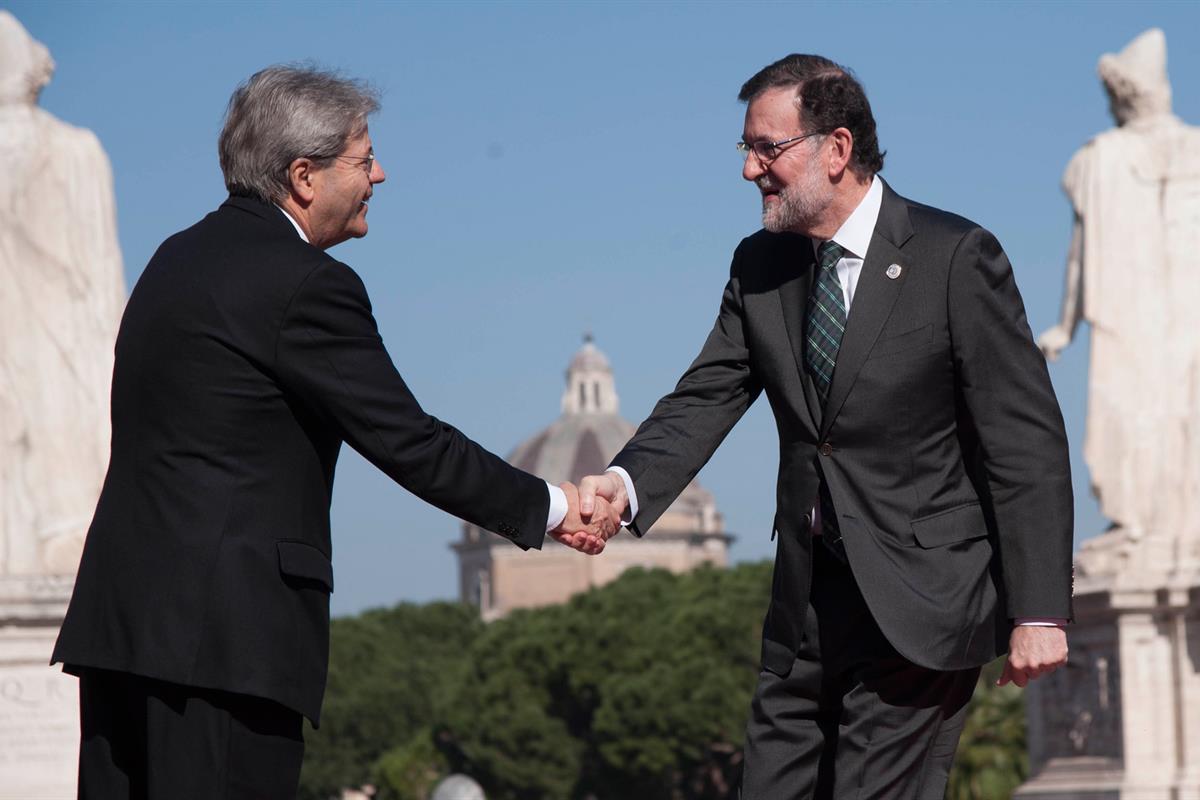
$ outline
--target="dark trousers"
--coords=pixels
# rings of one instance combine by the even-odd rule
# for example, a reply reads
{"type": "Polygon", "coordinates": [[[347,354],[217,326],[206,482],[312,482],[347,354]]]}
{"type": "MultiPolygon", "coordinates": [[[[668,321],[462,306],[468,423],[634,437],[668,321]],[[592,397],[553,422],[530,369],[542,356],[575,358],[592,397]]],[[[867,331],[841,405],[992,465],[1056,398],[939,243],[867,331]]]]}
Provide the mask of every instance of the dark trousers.
{"type": "Polygon", "coordinates": [[[296,795],[304,747],[300,714],[269,700],[226,692],[182,686],[118,672],[83,668],[74,670],[80,677],[81,734],[79,800],[293,800],[296,795]]]}
{"type": "Polygon", "coordinates": [[[849,568],[818,543],[814,548],[813,588],[801,648],[786,677],[763,670],[754,696],[746,738],[742,800],[941,800],[979,669],[941,672],[914,665],[894,650],[874,622],[849,568]]]}

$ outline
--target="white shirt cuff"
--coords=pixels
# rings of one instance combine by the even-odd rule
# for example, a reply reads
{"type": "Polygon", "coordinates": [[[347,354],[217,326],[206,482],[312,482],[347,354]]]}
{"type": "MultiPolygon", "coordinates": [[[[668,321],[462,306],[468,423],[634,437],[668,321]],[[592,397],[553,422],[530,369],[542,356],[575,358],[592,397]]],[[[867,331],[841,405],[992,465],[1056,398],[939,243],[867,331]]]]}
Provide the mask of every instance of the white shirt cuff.
{"type": "Polygon", "coordinates": [[[614,473],[622,479],[625,487],[628,499],[628,505],[626,511],[622,514],[621,521],[623,525],[629,525],[637,515],[638,511],[638,503],[636,493],[631,479],[626,470],[618,466],[611,466],[605,471],[614,473]]]}
{"type": "Polygon", "coordinates": [[[565,518],[568,511],[568,502],[564,491],[559,487],[546,482],[549,495],[549,507],[546,528],[547,533],[559,527],[565,518]]]}
{"type": "Polygon", "coordinates": [[[1014,619],[1014,625],[1019,626],[1050,627],[1063,627],[1067,624],[1068,620],[1064,618],[1023,617],[1014,619]]]}

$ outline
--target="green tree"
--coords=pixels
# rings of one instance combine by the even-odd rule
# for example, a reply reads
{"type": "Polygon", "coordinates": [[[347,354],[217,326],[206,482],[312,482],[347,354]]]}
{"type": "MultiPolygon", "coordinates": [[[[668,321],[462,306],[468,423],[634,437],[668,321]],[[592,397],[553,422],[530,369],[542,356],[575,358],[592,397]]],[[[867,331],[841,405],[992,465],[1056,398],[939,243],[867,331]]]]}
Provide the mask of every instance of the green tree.
{"type": "Polygon", "coordinates": [[[950,800],[1007,800],[1028,775],[1025,717],[1022,690],[1011,684],[1001,687],[994,685],[1001,673],[1004,661],[1002,657],[988,665],[982,672],[972,700],[950,777],[946,797],[950,800]]]}
{"type": "Polygon", "coordinates": [[[375,765],[373,783],[377,789],[376,800],[428,800],[437,782],[449,772],[447,758],[435,747],[435,733],[429,729],[422,729],[409,741],[384,753],[375,765]]]}
{"type": "Polygon", "coordinates": [[[409,604],[367,611],[357,617],[336,619],[332,622],[330,668],[320,730],[306,730],[306,755],[301,778],[302,800],[325,800],[346,786],[357,786],[369,781],[371,768],[384,752],[408,742],[436,719],[439,700],[465,662],[465,656],[484,629],[475,610],[467,605],[436,603],[421,606],[409,604]]]}
{"type": "Polygon", "coordinates": [[[451,755],[452,766],[474,776],[496,800],[559,800],[589,797],[715,798],[728,796],[735,785],[746,714],[758,671],[760,626],[770,590],[770,564],[753,564],[726,570],[703,568],[679,577],[663,571],[631,570],[609,586],[576,597],[563,606],[519,613],[493,624],[474,644],[470,669],[460,675],[445,725],[457,752],[451,755]]]}

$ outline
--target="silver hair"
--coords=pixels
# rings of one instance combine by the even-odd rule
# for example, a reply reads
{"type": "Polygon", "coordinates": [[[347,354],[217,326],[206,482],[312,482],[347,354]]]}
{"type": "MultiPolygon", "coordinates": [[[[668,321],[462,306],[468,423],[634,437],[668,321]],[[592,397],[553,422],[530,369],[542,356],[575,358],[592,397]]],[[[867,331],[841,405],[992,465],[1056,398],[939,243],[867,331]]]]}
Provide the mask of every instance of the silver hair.
{"type": "Polygon", "coordinates": [[[367,84],[307,65],[275,65],[257,72],[235,91],[231,97],[218,143],[219,158],[227,189],[233,194],[249,195],[268,202],[282,200],[290,190],[288,167],[296,158],[310,158],[320,167],[328,166],[344,149],[349,140],[361,135],[366,129],[368,116],[379,109],[378,92],[367,84]]]}

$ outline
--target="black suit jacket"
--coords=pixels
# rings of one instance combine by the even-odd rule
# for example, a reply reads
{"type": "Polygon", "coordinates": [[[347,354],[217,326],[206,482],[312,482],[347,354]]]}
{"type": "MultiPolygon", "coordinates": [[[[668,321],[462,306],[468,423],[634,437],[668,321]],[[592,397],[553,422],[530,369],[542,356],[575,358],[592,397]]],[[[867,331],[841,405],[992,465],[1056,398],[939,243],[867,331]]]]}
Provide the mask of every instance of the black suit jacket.
{"type": "Polygon", "coordinates": [[[394,366],[379,336],[364,285],[349,267],[303,241],[278,207],[235,196],[196,225],[166,240],[145,269],[130,297],[118,334],[112,393],[112,456],[106,480],[87,538],[75,588],[52,661],[122,671],[167,681],[271,698],[318,722],[327,668],[329,595],[333,588],[329,511],[335,464],[343,440],[415,495],[456,516],[506,536],[522,547],[541,547],[549,508],[545,482],[517,470],[422,410],[394,366]]]}
{"type": "Polygon", "coordinates": [[[738,246],[716,322],[699,356],[613,462],[630,472],[640,502],[634,532],[646,531],[705,462],[759,393],[766,392],[781,436],[775,529],[778,539],[772,601],[764,627],[764,666],[783,673],[790,669],[808,602],[812,566],[810,514],[821,475],[827,483],[853,571],[874,617],[893,646],[913,663],[944,670],[979,666],[1005,651],[1011,618],[1027,616],[1071,617],[1072,497],[1065,432],[1043,359],[1033,341],[1008,260],[994,236],[966,219],[903,199],[885,185],[880,214],[857,285],[826,406],[822,409],[803,362],[804,314],[815,267],[812,243],[807,237],[758,231],[738,246]]]}

